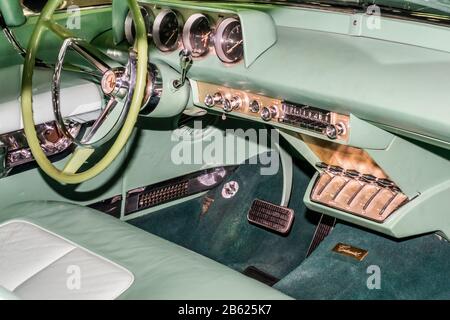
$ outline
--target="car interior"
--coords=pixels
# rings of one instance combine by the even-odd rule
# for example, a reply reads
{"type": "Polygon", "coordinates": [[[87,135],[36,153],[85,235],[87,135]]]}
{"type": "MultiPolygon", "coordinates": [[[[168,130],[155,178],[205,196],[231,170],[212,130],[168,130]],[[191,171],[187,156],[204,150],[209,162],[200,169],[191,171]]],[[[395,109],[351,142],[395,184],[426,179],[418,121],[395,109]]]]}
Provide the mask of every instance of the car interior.
{"type": "Polygon", "coordinates": [[[387,300],[450,299],[450,91],[447,86],[450,82],[450,6],[443,1],[367,0],[202,1],[178,0],[0,0],[0,73],[1,77],[0,114],[0,300],[387,300]]]}

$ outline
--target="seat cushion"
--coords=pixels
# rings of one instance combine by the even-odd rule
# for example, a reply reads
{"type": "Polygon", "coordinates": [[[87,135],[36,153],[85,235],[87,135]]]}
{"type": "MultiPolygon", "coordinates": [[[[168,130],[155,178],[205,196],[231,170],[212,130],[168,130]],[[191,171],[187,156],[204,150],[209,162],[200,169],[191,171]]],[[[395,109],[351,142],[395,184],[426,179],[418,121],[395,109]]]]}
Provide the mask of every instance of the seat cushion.
{"type": "Polygon", "coordinates": [[[25,221],[17,220],[12,220],[0,225],[0,282],[3,287],[23,299],[32,299],[36,297],[40,299],[115,299],[131,286],[134,280],[132,273],[116,264],[58,236],[38,226],[25,221]]]}
{"type": "Polygon", "coordinates": [[[50,202],[31,202],[11,207],[0,213],[0,225],[10,232],[0,232],[0,285],[11,291],[20,298],[33,299],[48,298],[119,299],[289,299],[289,297],[272,288],[247,277],[223,265],[109,216],[91,209],[69,204],[50,202]],[[70,266],[76,271],[80,266],[80,290],[67,285],[72,273],[67,271],[70,266]],[[9,259],[2,259],[1,255],[8,255],[9,259]],[[53,280],[49,285],[48,278],[53,280]]]}

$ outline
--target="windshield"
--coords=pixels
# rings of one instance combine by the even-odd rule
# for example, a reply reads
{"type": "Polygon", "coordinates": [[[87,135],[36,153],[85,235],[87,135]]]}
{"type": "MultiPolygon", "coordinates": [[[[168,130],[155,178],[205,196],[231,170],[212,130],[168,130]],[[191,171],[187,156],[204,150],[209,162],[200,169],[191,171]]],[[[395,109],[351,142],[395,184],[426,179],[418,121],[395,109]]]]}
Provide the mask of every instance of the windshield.
{"type": "MultiPolygon", "coordinates": [[[[301,5],[329,7],[335,7],[359,9],[370,14],[380,14],[402,16],[419,19],[424,19],[430,22],[450,24],[450,0],[228,0],[225,2],[260,3],[265,3],[285,5],[301,5]]],[[[74,5],[82,7],[111,4],[112,0],[67,0],[62,2],[64,7],[68,7],[74,5]]],[[[23,6],[31,12],[39,12],[48,0],[22,0],[23,6]]],[[[209,2],[212,0],[205,0],[209,2]]]]}
{"type": "Polygon", "coordinates": [[[379,14],[408,16],[414,18],[425,19],[431,22],[450,23],[450,0],[255,0],[253,1],[233,0],[238,2],[267,3],[285,5],[303,5],[330,7],[339,7],[360,9],[371,14],[376,14],[373,9],[374,7],[379,9],[379,14]]]}
{"type": "MultiPolygon", "coordinates": [[[[94,6],[101,5],[111,4],[113,0],[67,0],[62,2],[60,9],[67,8],[71,6],[76,6],[81,8],[94,6]]],[[[48,1],[49,0],[23,0],[21,1],[23,8],[29,11],[36,13],[40,12],[48,1]]]]}

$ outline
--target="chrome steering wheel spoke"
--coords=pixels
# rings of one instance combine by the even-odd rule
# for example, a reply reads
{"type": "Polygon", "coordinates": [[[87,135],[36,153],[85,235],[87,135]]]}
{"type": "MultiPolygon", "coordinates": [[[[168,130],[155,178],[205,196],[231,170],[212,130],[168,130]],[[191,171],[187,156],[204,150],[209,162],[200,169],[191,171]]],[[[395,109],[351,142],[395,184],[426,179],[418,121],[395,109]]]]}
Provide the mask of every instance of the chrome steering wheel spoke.
{"type": "Polygon", "coordinates": [[[65,39],[65,45],[67,42],[67,45],[87,61],[93,66],[102,74],[103,74],[111,70],[111,68],[105,61],[106,56],[97,49],[82,41],[82,40],[71,38],[65,39]],[[103,59],[99,58],[103,56],[103,59]]]}
{"type": "Polygon", "coordinates": [[[103,110],[100,115],[95,121],[93,125],[92,125],[88,134],[83,138],[82,142],[86,144],[88,144],[91,139],[95,136],[99,129],[105,121],[106,120],[108,116],[118,103],[118,102],[113,96],[108,102],[106,106],[103,110]]]}
{"type": "MultiPolygon", "coordinates": [[[[62,133],[79,147],[88,148],[94,148],[103,144],[116,135],[126,118],[133,94],[136,78],[136,53],[131,49],[128,64],[124,67],[111,67],[114,62],[99,50],[84,41],[77,38],[70,37],[65,39],[61,48],[54,70],[52,84],[52,99],[54,115],[58,126],[62,133]],[[66,56],[69,49],[72,50],[89,63],[94,69],[91,74],[100,81],[101,89],[108,101],[88,133],[84,138],[73,137],[67,128],[61,110],[60,84],[63,70],[68,70],[65,61],[66,56]],[[100,130],[112,112],[119,103],[123,106],[120,114],[114,113],[118,117],[113,119],[115,122],[110,129],[104,130],[100,130]]],[[[85,73],[84,69],[77,66],[71,66],[70,71],[85,73]]],[[[60,34],[64,34],[64,27],[60,34]]]]}

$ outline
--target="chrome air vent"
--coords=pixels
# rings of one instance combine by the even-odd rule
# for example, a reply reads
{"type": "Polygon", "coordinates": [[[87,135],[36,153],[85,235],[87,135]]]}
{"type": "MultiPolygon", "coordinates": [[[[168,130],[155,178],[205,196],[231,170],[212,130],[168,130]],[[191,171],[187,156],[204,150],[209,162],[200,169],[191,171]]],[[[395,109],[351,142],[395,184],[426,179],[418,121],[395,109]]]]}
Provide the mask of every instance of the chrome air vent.
{"type": "Polygon", "coordinates": [[[169,184],[143,193],[138,196],[137,210],[140,210],[152,207],[181,198],[185,197],[189,195],[188,191],[189,181],[181,181],[183,182],[173,184],[169,184]]]}
{"type": "Polygon", "coordinates": [[[228,167],[221,167],[204,170],[166,181],[144,187],[131,190],[127,194],[125,209],[125,215],[127,215],[179,199],[212,189],[222,183],[236,168],[236,166],[230,166],[228,167]]]}

